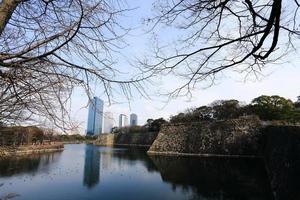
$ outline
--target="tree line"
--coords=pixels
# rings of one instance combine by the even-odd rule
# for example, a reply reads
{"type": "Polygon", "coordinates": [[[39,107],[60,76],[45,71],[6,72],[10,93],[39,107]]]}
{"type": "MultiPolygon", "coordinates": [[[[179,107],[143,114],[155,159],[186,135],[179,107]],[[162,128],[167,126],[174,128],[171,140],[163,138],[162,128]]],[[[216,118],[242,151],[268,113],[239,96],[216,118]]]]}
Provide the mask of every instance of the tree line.
{"type": "Polygon", "coordinates": [[[170,122],[171,123],[184,123],[206,121],[236,119],[240,117],[246,116],[250,116],[257,117],[261,120],[266,121],[270,121],[277,120],[289,122],[300,122],[300,96],[298,96],[298,100],[294,102],[289,99],[276,95],[269,96],[267,95],[262,95],[253,99],[250,104],[243,103],[235,99],[225,100],[217,100],[208,105],[188,109],[175,115],[170,116],[169,121],[163,118],[151,119],[147,119],[147,120],[144,126],[139,126],[119,128],[115,127],[112,133],[130,133],[153,132],[158,132],[163,124],[170,122]]]}
{"type": "Polygon", "coordinates": [[[239,101],[234,99],[226,100],[219,100],[215,101],[209,105],[186,110],[186,111],[170,117],[170,123],[182,123],[194,121],[211,120],[222,120],[238,118],[242,116],[247,116],[251,115],[259,117],[262,120],[269,121],[276,120],[293,121],[295,122],[300,121],[300,95],[295,103],[289,99],[276,95],[269,96],[265,95],[262,95],[258,97],[253,99],[250,104],[244,104],[239,101]]]}
{"type": "MultiPolygon", "coordinates": [[[[289,99],[276,95],[269,96],[265,95],[262,95],[253,99],[250,104],[246,104],[237,100],[233,99],[227,100],[217,100],[208,105],[188,109],[175,115],[170,116],[169,121],[163,118],[151,119],[147,119],[145,126],[138,126],[133,128],[129,128],[127,132],[135,132],[160,131],[161,126],[166,123],[184,123],[204,121],[222,120],[235,119],[244,116],[256,116],[261,120],[268,121],[279,120],[291,122],[300,122],[300,96],[298,96],[298,100],[294,102],[289,99]]],[[[118,132],[123,132],[119,130],[118,132]]]]}

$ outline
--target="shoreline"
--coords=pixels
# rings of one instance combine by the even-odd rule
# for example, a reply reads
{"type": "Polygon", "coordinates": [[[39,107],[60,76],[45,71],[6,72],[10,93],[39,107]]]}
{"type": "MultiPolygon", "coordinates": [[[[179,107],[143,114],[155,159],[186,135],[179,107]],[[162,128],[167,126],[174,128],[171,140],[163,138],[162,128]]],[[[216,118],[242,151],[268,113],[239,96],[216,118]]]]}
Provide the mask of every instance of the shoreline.
{"type": "Polygon", "coordinates": [[[129,147],[149,147],[152,145],[137,144],[98,144],[100,143],[96,144],[98,143],[93,143],[94,145],[99,146],[103,146],[112,147],[117,146],[122,147],[120,146],[129,147]]]}
{"type": "Polygon", "coordinates": [[[93,141],[63,141],[63,144],[92,144],[95,142],[93,141]]]}
{"type": "Polygon", "coordinates": [[[188,153],[170,152],[163,152],[151,151],[147,151],[147,154],[150,155],[155,155],[172,156],[176,156],[193,157],[208,157],[225,158],[240,158],[257,159],[261,159],[262,157],[254,155],[233,155],[227,154],[204,154],[188,153]]]}
{"type": "Polygon", "coordinates": [[[47,153],[54,152],[63,151],[64,149],[64,144],[62,143],[54,143],[56,144],[38,145],[27,145],[14,147],[12,146],[6,146],[0,147],[0,158],[5,158],[13,156],[19,156],[33,154],[47,153]]]}

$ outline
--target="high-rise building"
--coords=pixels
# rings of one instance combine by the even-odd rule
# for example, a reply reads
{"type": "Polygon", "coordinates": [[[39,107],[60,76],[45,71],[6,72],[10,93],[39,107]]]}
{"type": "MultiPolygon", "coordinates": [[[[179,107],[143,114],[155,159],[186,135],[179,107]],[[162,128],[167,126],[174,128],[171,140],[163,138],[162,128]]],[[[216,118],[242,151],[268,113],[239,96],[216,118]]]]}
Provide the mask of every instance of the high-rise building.
{"type": "Polygon", "coordinates": [[[137,124],[137,122],[138,118],[136,114],[132,113],[130,116],[130,126],[136,126],[137,124]]]}
{"type": "Polygon", "coordinates": [[[113,114],[112,112],[105,112],[104,115],[104,124],[103,133],[111,133],[113,126],[114,123],[113,114]]]}
{"type": "Polygon", "coordinates": [[[88,115],[87,130],[87,135],[98,135],[102,133],[102,129],[103,111],[103,102],[100,98],[96,97],[94,97],[92,101],[93,102],[90,102],[88,115]]]}
{"type": "Polygon", "coordinates": [[[119,117],[119,128],[123,127],[128,126],[128,117],[124,114],[120,114],[119,117]]]}

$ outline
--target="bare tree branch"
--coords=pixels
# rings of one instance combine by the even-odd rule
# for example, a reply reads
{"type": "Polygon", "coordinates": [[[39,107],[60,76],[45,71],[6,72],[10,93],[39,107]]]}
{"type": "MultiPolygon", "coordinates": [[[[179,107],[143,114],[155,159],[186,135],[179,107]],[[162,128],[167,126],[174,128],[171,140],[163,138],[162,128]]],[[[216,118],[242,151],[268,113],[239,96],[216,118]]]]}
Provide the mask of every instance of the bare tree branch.
{"type": "Polygon", "coordinates": [[[214,83],[217,75],[230,69],[245,72],[247,77],[250,74],[258,75],[263,67],[278,60],[290,50],[296,51],[295,45],[300,36],[299,25],[300,25],[298,12],[299,4],[297,0],[293,1],[276,0],[258,1],[242,0],[238,1],[228,0],[171,0],[163,1],[157,0],[154,9],[158,12],[155,16],[147,20],[152,26],[151,30],[157,30],[165,25],[173,31],[179,30],[181,34],[178,39],[174,49],[170,48],[171,45],[164,47],[158,46],[151,57],[151,59],[146,59],[139,61],[139,65],[144,74],[151,74],[152,76],[171,75],[178,77],[182,84],[166,94],[170,97],[174,97],[190,95],[193,89],[197,88],[198,85],[204,82],[210,85],[214,83]]]}
{"type": "Polygon", "coordinates": [[[118,71],[115,65],[114,56],[118,50],[124,46],[123,38],[130,30],[119,23],[118,18],[125,12],[129,11],[121,1],[99,0],[65,0],[61,1],[55,0],[3,0],[0,4],[0,101],[0,120],[9,123],[22,122],[28,120],[35,120],[39,118],[46,118],[59,127],[64,129],[68,127],[69,112],[67,106],[74,88],[81,87],[86,91],[87,96],[91,97],[91,84],[96,81],[110,102],[113,96],[113,88],[129,98],[131,94],[129,90],[134,89],[144,95],[145,91],[141,88],[146,77],[140,76],[132,76],[120,79],[118,75],[118,71]]]}

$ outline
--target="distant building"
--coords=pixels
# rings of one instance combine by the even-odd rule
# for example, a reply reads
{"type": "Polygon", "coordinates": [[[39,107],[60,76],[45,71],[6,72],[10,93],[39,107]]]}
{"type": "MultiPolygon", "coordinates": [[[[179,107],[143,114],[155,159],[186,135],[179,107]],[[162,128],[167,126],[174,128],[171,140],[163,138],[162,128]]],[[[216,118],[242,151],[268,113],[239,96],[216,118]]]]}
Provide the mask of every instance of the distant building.
{"type": "Polygon", "coordinates": [[[104,122],[103,133],[111,133],[113,126],[114,123],[113,114],[112,112],[105,112],[104,115],[104,122]]]}
{"type": "Polygon", "coordinates": [[[297,111],[300,111],[300,96],[298,96],[297,99],[296,103],[295,101],[295,106],[297,111]]]}
{"type": "Polygon", "coordinates": [[[98,135],[102,133],[102,129],[103,111],[103,104],[104,104],[102,100],[96,97],[94,97],[92,101],[93,102],[90,102],[88,115],[87,130],[87,135],[98,135]]]}
{"type": "Polygon", "coordinates": [[[138,119],[136,114],[132,113],[130,116],[130,126],[136,126],[137,125],[137,121],[138,119]]]}
{"type": "Polygon", "coordinates": [[[128,126],[128,117],[124,114],[120,114],[119,117],[119,128],[123,127],[128,126]]]}

